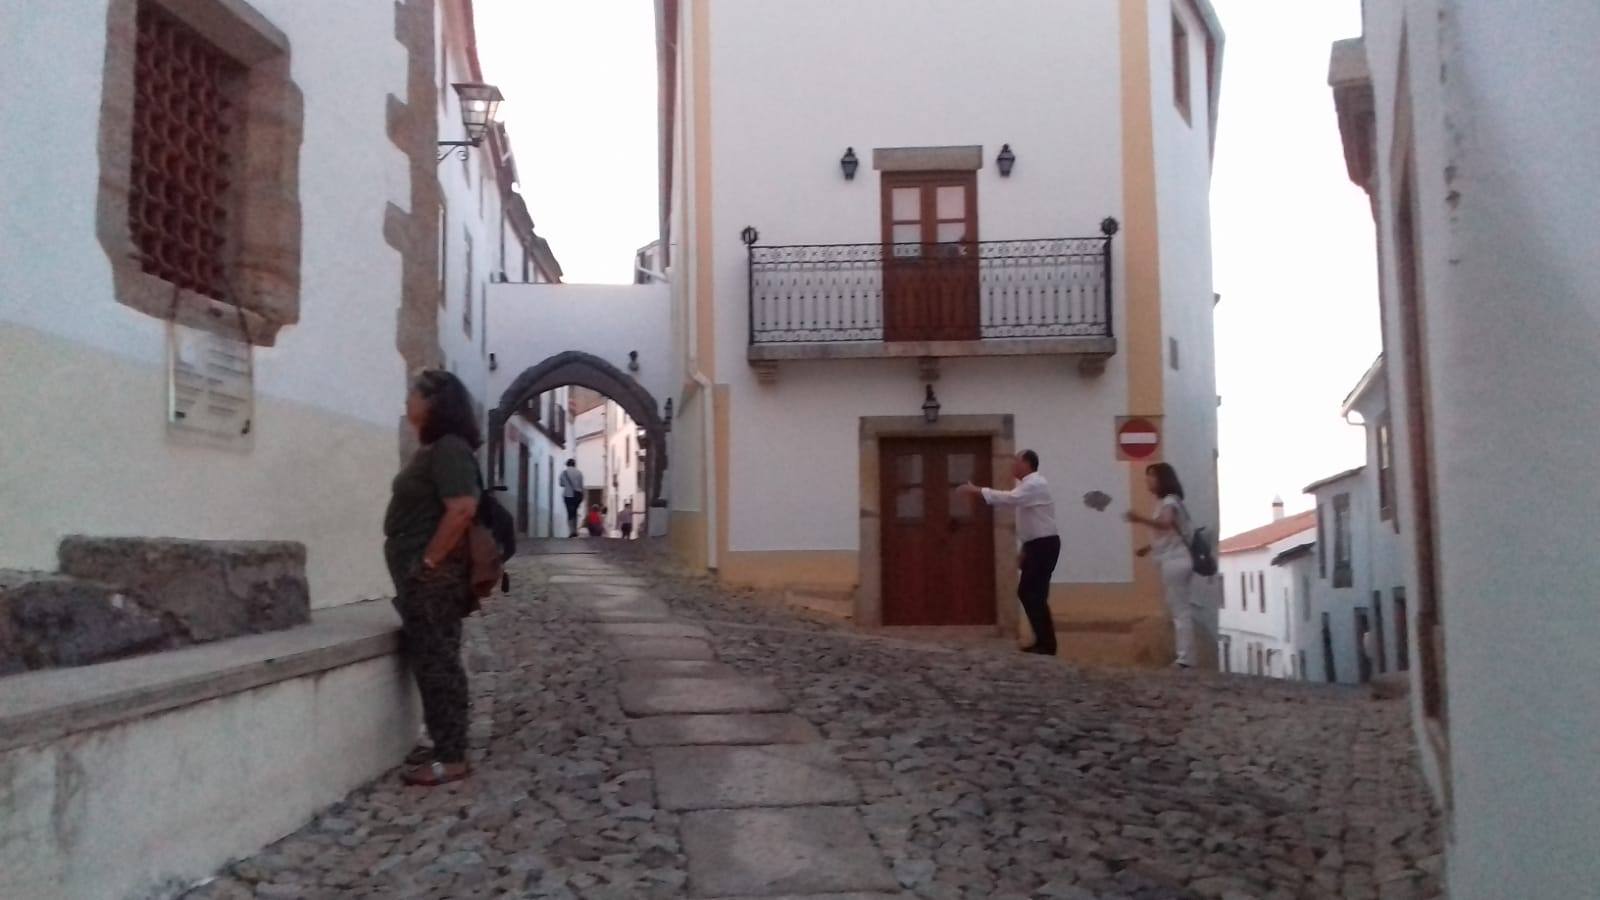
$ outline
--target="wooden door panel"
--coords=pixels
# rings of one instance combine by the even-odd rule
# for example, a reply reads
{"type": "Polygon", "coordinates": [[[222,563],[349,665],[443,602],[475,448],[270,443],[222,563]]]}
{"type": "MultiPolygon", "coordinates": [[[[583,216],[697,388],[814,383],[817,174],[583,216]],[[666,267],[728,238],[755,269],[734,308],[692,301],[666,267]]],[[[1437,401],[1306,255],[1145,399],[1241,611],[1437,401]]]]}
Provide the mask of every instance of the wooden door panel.
{"type": "Polygon", "coordinates": [[[910,440],[883,441],[880,451],[883,622],[887,625],[974,625],[995,623],[993,523],[991,511],[982,501],[956,495],[955,488],[968,481],[986,482],[990,475],[990,449],[988,439],[910,440]]]}
{"type": "Polygon", "coordinates": [[[885,340],[974,340],[979,338],[979,286],[976,181],[974,172],[908,172],[883,175],[883,258],[885,340]]]}

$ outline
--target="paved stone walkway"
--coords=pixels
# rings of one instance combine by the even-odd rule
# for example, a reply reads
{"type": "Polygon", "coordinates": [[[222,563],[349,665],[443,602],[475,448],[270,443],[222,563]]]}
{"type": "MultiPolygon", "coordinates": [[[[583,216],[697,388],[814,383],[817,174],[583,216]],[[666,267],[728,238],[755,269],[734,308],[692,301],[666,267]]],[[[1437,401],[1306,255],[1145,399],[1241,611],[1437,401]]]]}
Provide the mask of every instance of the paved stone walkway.
{"type": "Polygon", "coordinates": [[[1019,653],[1003,640],[938,643],[865,635],[798,615],[758,595],[731,596],[702,580],[671,577],[647,545],[573,541],[515,561],[516,591],[469,622],[466,652],[474,696],[473,779],[441,789],[403,789],[392,775],[348,797],[305,828],[192,892],[194,898],[300,897],[813,898],[836,900],[1023,898],[1372,898],[1398,900],[1439,896],[1439,835],[1413,762],[1404,701],[1376,702],[1347,689],[1228,676],[1089,672],[1019,653]]]}

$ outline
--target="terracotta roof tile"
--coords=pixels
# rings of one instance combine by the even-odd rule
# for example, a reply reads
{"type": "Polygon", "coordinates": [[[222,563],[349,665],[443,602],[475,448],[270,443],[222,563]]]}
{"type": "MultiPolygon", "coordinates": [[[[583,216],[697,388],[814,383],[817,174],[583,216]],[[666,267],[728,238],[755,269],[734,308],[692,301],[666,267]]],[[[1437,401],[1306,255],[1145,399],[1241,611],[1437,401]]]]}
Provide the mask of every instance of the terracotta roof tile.
{"type": "Polygon", "coordinates": [[[1226,554],[1260,549],[1304,531],[1316,528],[1316,510],[1308,510],[1270,523],[1266,525],[1229,537],[1219,543],[1218,552],[1226,554]]]}

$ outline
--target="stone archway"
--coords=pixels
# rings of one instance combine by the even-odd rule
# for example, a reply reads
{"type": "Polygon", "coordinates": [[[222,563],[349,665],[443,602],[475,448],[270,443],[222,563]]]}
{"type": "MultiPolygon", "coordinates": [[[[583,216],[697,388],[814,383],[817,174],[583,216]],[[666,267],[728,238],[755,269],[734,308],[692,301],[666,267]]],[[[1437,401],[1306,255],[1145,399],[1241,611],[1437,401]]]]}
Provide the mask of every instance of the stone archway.
{"type": "Polygon", "coordinates": [[[565,386],[579,386],[593,390],[617,402],[628,415],[645,430],[648,442],[646,491],[647,519],[661,493],[662,481],[668,462],[666,438],[669,426],[663,419],[655,398],[633,377],[600,357],[580,351],[566,351],[554,355],[523,371],[504,392],[491,416],[490,458],[499,458],[504,440],[504,426],[529,400],[553,389],[565,386]]]}

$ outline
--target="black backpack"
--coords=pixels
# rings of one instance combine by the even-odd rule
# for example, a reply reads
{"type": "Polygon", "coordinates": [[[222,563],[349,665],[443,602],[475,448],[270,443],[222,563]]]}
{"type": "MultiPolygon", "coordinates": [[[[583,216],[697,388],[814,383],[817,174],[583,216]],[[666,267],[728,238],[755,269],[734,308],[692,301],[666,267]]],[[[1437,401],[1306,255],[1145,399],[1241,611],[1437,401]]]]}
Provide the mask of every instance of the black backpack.
{"type": "MultiPolygon", "coordinates": [[[[1190,535],[1185,539],[1180,529],[1179,536],[1183,541],[1190,556],[1194,573],[1206,577],[1216,575],[1218,568],[1214,548],[1205,527],[1193,528],[1190,535]]],[[[1185,506],[1180,504],[1179,508],[1185,521],[1193,524],[1185,506]]]]}

